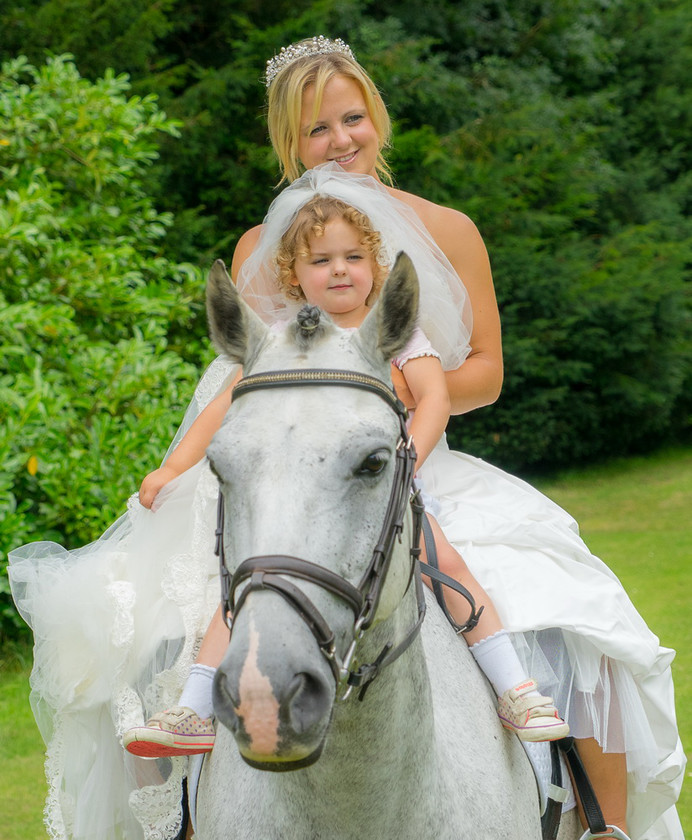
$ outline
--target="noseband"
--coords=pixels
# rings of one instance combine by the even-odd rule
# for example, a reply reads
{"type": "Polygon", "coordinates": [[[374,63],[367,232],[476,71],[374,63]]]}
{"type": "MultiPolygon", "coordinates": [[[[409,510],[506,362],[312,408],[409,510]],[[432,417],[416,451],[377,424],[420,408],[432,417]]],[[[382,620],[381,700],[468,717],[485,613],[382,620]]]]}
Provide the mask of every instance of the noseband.
{"type": "Polygon", "coordinates": [[[271,388],[332,385],[358,388],[378,395],[394,410],[399,419],[400,436],[395,455],[394,477],[383,525],[369,564],[357,587],[332,571],[300,558],[281,555],[253,557],[242,561],[232,576],[226,567],[223,542],[224,520],[223,495],[219,494],[215,552],[219,556],[222,593],[222,608],[230,630],[250,591],[268,590],[278,593],[295,609],[311,631],[331,668],[338,688],[348,686],[341,698],[346,699],[354,686],[360,689],[359,699],[363,699],[367,688],[381,670],[400,656],[409,646],[419,631],[425,614],[425,602],[418,564],[420,536],[424,508],[416,491],[412,495],[416,453],[406,427],[407,410],[391,389],[375,377],[351,371],[310,369],[277,371],[244,377],[233,389],[233,401],[252,391],[271,388]],[[406,592],[414,580],[418,607],[417,619],[397,646],[388,641],[373,662],[352,670],[351,665],[359,640],[373,623],[390,564],[395,540],[401,539],[407,507],[410,503],[413,517],[413,537],[410,553],[411,565],[406,592]],[[354,634],[343,660],[339,660],[335,647],[335,636],[327,621],[302,590],[287,578],[300,579],[319,586],[342,599],[354,613],[354,634]],[[245,582],[245,586],[236,599],[236,589],[245,582]]]}

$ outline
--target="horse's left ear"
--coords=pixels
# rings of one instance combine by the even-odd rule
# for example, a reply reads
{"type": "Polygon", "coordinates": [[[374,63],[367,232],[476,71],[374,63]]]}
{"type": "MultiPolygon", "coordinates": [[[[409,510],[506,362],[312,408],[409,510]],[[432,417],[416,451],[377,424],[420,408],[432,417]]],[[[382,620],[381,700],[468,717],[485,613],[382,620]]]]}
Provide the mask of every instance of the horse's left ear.
{"type": "Polygon", "coordinates": [[[247,365],[254,358],[268,334],[268,328],[241,298],[227,271],[223,261],[219,259],[214,262],[209,274],[206,297],[208,322],[212,341],[217,350],[239,364],[247,365]]]}
{"type": "Polygon", "coordinates": [[[377,354],[381,354],[382,360],[388,362],[404,348],[410,339],[417,322],[419,302],[419,285],[416,271],[410,259],[404,252],[399,252],[390,274],[385,282],[379,298],[359,329],[359,336],[368,357],[376,358],[377,354]]]}

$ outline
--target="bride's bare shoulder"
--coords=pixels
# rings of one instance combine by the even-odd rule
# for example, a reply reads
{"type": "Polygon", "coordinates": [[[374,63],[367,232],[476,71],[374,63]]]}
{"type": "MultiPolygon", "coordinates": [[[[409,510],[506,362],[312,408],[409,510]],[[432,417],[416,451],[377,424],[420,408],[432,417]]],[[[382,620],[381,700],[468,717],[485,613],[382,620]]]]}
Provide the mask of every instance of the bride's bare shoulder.
{"type": "Polygon", "coordinates": [[[393,188],[388,188],[395,197],[412,208],[416,213],[440,247],[448,254],[456,252],[460,245],[464,243],[470,244],[480,239],[480,235],[473,221],[465,214],[455,209],[437,204],[414,194],[393,188]]]}
{"type": "Polygon", "coordinates": [[[233,256],[231,274],[233,281],[236,282],[239,270],[245,261],[250,255],[258,242],[263,225],[257,225],[244,233],[238,241],[233,256]]]}

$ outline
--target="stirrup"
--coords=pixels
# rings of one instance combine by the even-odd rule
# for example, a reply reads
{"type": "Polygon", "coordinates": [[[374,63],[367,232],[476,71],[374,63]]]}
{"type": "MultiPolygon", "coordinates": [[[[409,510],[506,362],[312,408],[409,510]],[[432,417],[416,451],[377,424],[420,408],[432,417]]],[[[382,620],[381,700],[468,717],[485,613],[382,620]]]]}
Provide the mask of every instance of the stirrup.
{"type": "Polygon", "coordinates": [[[615,826],[607,824],[606,828],[611,830],[610,832],[600,833],[592,833],[590,829],[585,832],[579,840],[597,840],[600,838],[615,838],[615,840],[630,840],[629,836],[625,834],[622,830],[615,826]]]}

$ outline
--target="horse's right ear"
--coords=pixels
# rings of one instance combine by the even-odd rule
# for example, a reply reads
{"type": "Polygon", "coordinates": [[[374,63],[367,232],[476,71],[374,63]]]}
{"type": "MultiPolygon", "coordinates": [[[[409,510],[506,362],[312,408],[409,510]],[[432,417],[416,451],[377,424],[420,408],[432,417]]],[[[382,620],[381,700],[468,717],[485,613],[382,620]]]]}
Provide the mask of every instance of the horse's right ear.
{"type": "Polygon", "coordinates": [[[419,285],[416,271],[411,260],[404,252],[399,252],[391,272],[384,284],[379,298],[359,329],[358,336],[367,358],[372,359],[379,357],[388,362],[404,348],[412,336],[418,318],[419,298],[419,285]]]}
{"type": "Polygon", "coordinates": [[[268,333],[268,328],[241,298],[227,271],[223,261],[219,259],[214,262],[209,274],[206,297],[207,307],[207,315],[211,340],[217,350],[239,364],[245,365],[256,356],[268,333]]]}

